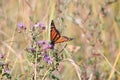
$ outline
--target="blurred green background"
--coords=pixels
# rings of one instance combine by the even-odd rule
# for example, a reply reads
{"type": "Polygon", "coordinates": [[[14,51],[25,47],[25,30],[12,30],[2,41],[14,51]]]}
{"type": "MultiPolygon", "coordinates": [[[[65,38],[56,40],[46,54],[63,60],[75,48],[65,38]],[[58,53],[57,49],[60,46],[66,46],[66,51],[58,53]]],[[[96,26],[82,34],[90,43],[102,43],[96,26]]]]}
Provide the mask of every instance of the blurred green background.
{"type": "MultiPolygon", "coordinates": [[[[63,68],[61,75],[61,80],[78,80],[81,78],[84,80],[90,79],[91,80],[120,80],[120,61],[119,57],[120,53],[120,0],[0,0],[0,53],[6,54],[5,55],[5,62],[8,62],[10,65],[10,70],[12,74],[12,80],[15,80],[18,76],[18,80],[25,80],[31,77],[32,70],[31,70],[33,66],[28,60],[25,53],[24,49],[28,46],[30,45],[30,38],[28,32],[26,32],[18,33],[17,28],[18,21],[19,22],[23,22],[29,31],[30,27],[31,26],[40,21],[46,24],[47,28],[47,31],[42,35],[46,36],[42,39],[46,39],[49,40],[49,28],[51,20],[53,19],[55,23],[56,27],[61,33],[63,35],[68,36],[74,38],[74,40],[67,43],[68,44],[66,48],[64,53],[69,55],[68,57],[68,61],[63,62],[63,68]],[[80,72],[79,73],[76,71],[80,70],[80,72]]],[[[66,43],[61,43],[63,44],[57,44],[57,46],[62,45],[62,46],[66,43]]]]}

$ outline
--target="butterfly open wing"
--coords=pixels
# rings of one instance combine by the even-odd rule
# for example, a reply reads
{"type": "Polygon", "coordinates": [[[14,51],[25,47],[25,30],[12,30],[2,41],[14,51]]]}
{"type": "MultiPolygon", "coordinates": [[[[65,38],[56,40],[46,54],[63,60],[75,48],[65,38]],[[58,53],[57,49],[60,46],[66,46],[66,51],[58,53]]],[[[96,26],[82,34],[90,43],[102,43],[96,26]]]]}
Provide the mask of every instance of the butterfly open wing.
{"type": "Polygon", "coordinates": [[[54,44],[59,43],[60,43],[72,40],[72,38],[69,38],[65,36],[61,36],[59,32],[56,28],[52,19],[51,26],[51,32],[50,33],[51,43],[53,46],[54,48],[54,44]]]}
{"type": "Polygon", "coordinates": [[[65,36],[60,36],[60,38],[55,41],[55,45],[56,43],[60,43],[72,40],[72,38],[69,38],[65,36]]]}
{"type": "Polygon", "coordinates": [[[60,38],[60,33],[59,32],[55,27],[53,20],[52,19],[51,26],[51,34],[50,32],[51,41],[55,41],[60,38]]]}

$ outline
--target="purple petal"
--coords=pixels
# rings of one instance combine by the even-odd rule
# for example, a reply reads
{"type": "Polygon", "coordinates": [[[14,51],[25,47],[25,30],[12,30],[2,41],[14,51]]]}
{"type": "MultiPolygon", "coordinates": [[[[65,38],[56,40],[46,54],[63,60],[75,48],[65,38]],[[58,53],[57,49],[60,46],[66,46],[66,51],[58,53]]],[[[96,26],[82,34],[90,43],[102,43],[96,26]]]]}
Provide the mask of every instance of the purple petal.
{"type": "Polygon", "coordinates": [[[39,41],[38,40],[38,44],[39,46],[49,43],[47,41],[43,40],[39,41]]]}
{"type": "Polygon", "coordinates": [[[52,59],[49,55],[45,54],[43,54],[43,56],[46,62],[50,64],[52,64],[53,60],[52,59]]]}
{"type": "Polygon", "coordinates": [[[40,22],[39,25],[40,26],[45,26],[44,23],[40,22]]]}
{"type": "Polygon", "coordinates": [[[30,47],[31,52],[35,52],[35,49],[32,47],[30,47]]]}
{"type": "Polygon", "coordinates": [[[46,26],[41,26],[42,30],[45,30],[46,28],[46,26]]]}
{"type": "Polygon", "coordinates": [[[0,59],[3,59],[5,55],[4,54],[0,54],[0,59]]]}
{"type": "Polygon", "coordinates": [[[48,44],[44,44],[43,47],[44,50],[48,50],[49,48],[48,44]]]}
{"type": "Polygon", "coordinates": [[[52,45],[48,44],[44,44],[43,47],[44,50],[46,51],[52,48],[52,45]]]}
{"type": "Polygon", "coordinates": [[[38,23],[34,25],[35,28],[39,27],[39,23],[38,23]]]}
{"type": "Polygon", "coordinates": [[[41,22],[40,21],[39,25],[42,29],[43,30],[47,29],[46,28],[45,24],[41,22]]]}
{"type": "Polygon", "coordinates": [[[22,22],[19,22],[18,25],[19,28],[23,28],[24,26],[22,22]]]}
{"type": "Polygon", "coordinates": [[[5,69],[5,73],[10,74],[10,70],[9,69],[5,69]]]}

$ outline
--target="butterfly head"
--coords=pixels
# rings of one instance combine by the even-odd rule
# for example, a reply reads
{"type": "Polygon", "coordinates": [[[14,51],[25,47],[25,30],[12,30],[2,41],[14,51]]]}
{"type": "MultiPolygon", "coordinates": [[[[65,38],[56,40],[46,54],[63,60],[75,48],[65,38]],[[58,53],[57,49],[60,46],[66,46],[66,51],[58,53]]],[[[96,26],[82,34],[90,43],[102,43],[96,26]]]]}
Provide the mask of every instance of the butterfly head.
{"type": "Polygon", "coordinates": [[[54,49],[54,46],[55,44],[52,40],[50,43],[51,46],[50,49],[54,49]]]}

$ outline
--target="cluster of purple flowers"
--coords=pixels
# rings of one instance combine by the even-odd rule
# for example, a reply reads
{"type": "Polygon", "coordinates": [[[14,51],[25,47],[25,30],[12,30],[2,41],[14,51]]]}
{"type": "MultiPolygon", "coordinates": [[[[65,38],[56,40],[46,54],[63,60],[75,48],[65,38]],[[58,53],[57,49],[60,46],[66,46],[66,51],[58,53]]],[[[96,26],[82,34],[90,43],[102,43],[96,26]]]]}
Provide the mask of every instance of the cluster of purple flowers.
{"type": "Polygon", "coordinates": [[[46,62],[50,64],[52,64],[52,60],[53,61],[51,57],[46,53],[50,48],[51,50],[52,45],[50,45],[48,41],[42,40],[40,41],[38,41],[38,46],[43,48],[43,50],[42,55],[46,62]]]}
{"type": "Polygon", "coordinates": [[[38,45],[39,47],[43,47],[44,52],[45,51],[49,51],[47,50],[51,49],[52,45],[48,43],[50,42],[43,40],[40,41],[38,41],[38,45]]]}
{"type": "Polygon", "coordinates": [[[47,63],[52,64],[53,60],[49,55],[44,53],[45,54],[42,54],[44,58],[47,63]]]}
{"type": "Polygon", "coordinates": [[[47,29],[46,28],[45,24],[41,22],[39,22],[35,24],[34,27],[35,28],[39,27],[40,28],[43,30],[47,29]]]}
{"type": "MultiPolygon", "coordinates": [[[[42,29],[43,30],[47,29],[46,28],[45,24],[41,22],[36,23],[33,27],[33,28],[37,28],[38,27],[42,29]]],[[[26,26],[21,22],[20,23],[19,21],[18,26],[19,31],[17,32],[21,32],[22,30],[26,30],[26,26]]]]}
{"type": "MultiPolygon", "coordinates": [[[[50,45],[48,41],[42,40],[41,40],[37,42],[38,46],[43,49],[42,51],[42,55],[44,59],[47,63],[52,64],[53,59],[52,61],[52,59],[47,53],[48,50],[51,49],[52,45],[50,45]]],[[[45,30],[47,28],[44,23],[40,22],[37,23],[33,25],[33,29],[39,28],[41,30],[45,30]]],[[[22,30],[26,30],[26,28],[23,23],[19,22],[21,23],[18,23],[18,28],[20,33],[22,30]]],[[[32,53],[36,51],[35,48],[31,47],[29,49],[32,53]]]]}
{"type": "MultiPolygon", "coordinates": [[[[0,65],[4,66],[4,72],[8,74],[10,74],[10,71],[8,67],[8,64],[3,62],[3,64],[1,61],[0,65]]],[[[4,59],[5,58],[5,54],[1,53],[3,54],[0,54],[0,59],[4,59]]]]}

